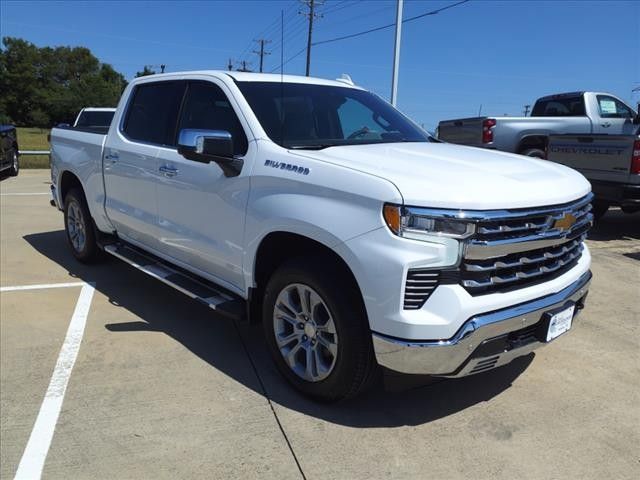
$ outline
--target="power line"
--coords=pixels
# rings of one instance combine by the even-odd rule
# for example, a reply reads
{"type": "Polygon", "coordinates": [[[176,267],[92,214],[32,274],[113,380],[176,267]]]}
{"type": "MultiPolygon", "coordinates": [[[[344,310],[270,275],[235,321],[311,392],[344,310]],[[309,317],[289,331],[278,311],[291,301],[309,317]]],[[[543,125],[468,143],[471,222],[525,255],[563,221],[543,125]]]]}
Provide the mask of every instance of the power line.
{"type": "Polygon", "coordinates": [[[322,14],[326,15],[355,5],[363,1],[364,0],[354,0],[356,1],[348,0],[344,0],[340,2],[339,2],[335,5],[328,7],[323,10],[322,9],[322,14]],[[352,3],[348,2],[352,1],[352,3]]]}
{"type": "MultiPolygon", "coordinates": [[[[373,28],[365,31],[325,40],[313,43],[312,45],[315,46],[352,38],[394,27],[396,22],[382,26],[373,28]]],[[[428,16],[433,15],[454,7],[461,5],[470,1],[471,0],[462,0],[458,2],[435,10],[434,10],[402,20],[402,23],[406,23],[428,16]]]]}
{"type": "MultiPolygon", "coordinates": [[[[303,48],[295,54],[282,63],[282,67],[287,64],[291,61],[299,56],[306,51],[306,47],[303,48]]],[[[274,72],[280,68],[280,66],[278,66],[270,71],[269,73],[273,73],[274,72]]]]}

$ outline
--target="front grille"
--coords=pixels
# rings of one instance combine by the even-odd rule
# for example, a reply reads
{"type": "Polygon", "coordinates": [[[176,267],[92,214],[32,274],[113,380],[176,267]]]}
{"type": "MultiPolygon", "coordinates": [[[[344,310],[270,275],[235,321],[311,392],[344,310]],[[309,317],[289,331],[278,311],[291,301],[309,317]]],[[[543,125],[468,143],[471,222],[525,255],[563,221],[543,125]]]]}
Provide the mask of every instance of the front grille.
{"type": "Polygon", "coordinates": [[[463,287],[473,295],[491,293],[516,288],[520,288],[557,277],[572,268],[578,262],[583,250],[583,242],[593,222],[590,202],[593,195],[589,195],[577,201],[553,207],[499,212],[485,212],[485,218],[478,221],[475,235],[468,241],[460,270],[460,280],[463,287]]]}
{"type": "Polygon", "coordinates": [[[413,309],[420,309],[438,285],[439,281],[440,272],[432,270],[420,269],[413,269],[408,271],[405,287],[404,302],[404,309],[410,310],[413,309]]]}

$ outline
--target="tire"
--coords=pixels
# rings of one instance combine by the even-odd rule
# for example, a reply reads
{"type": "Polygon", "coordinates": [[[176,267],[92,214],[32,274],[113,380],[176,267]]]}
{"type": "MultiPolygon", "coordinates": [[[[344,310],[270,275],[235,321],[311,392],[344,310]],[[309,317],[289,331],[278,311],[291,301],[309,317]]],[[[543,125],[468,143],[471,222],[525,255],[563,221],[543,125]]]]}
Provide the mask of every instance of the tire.
{"type": "Polygon", "coordinates": [[[592,204],[592,210],[595,220],[599,220],[600,219],[605,215],[608,210],[610,205],[608,203],[599,201],[594,201],[592,204]]]}
{"type": "Polygon", "coordinates": [[[521,155],[543,159],[547,158],[544,150],[537,148],[529,148],[531,149],[527,149],[520,152],[521,155]]]}
{"type": "Polygon", "coordinates": [[[72,188],[66,195],[64,199],[64,216],[65,230],[70,248],[75,258],[83,263],[92,263],[98,260],[101,252],[96,241],[96,234],[93,223],[84,195],[81,190],[77,188],[72,188]]]}
{"type": "Polygon", "coordinates": [[[310,261],[303,259],[294,259],[280,266],[272,275],[266,287],[263,299],[263,325],[267,346],[278,369],[293,387],[304,394],[318,401],[332,402],[356,396],[369,385],[377,366],[373,353],[371,334],[359,291],[346,280],[342,269],[331,262],[310,261]],[[300,292],[309,292],[307,304],[314,304],[313,308],[302,308],[300,292]],[[285,360],[285,354],[290,354],[289,361],[285,360]]]}
{"type": "Polygon", "coordinates": [[[9,175],[14,177],[18,175],[19,171],[19,158],[17,150],[15,148],[11,150],[11,155],[12,161],[11,166],[9,170],[9,175]]]}

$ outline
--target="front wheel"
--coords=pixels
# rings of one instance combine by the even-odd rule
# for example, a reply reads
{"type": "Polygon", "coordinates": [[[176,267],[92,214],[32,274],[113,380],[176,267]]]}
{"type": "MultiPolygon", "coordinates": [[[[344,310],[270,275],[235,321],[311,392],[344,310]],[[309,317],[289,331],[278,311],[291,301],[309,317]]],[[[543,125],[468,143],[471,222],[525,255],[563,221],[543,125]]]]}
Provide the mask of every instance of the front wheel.
{"type": "Polygon", "coordinates": [[[12,149],[14,150],[11,150],[11,166],[9,170],[9,174],[12,176],[17,176],[19,171],[19,160],[18,153],[16,149],[12,149]]]}
{"type": "Polygon", "coordinates": [[[67,239],[75,258],[81,262],[86,263],[90,263],[95,261],[100,257],[100,252],[96,240],[96,235],[93,225],[92,219],[86,203],[85,198],[81,190],[74,188],[67,193],[64,199],[64,212],[65,230],[67,235],[67,239]]]}
{"type": "Polygon", "coordinates": [[[269,281],[265,292],[263,306],[263,324],[267,345],[278,368],[285,378],[299,391],[320,401],[335,401],[355,396],[367,386],[376,366],[371,343],[371,335],[363,306],[354,287],[345,279],[341,269],[332,267],[331,262],[315,262],[299,259],[286,263],[276,270],[269,281]]]}
{"type": "Polygon", "coordinates": [[[610,206],[608,203],[601,201],[595,201],[592,203],[593,213],[595,220],[600,220],[607,212],[610,206]]]}

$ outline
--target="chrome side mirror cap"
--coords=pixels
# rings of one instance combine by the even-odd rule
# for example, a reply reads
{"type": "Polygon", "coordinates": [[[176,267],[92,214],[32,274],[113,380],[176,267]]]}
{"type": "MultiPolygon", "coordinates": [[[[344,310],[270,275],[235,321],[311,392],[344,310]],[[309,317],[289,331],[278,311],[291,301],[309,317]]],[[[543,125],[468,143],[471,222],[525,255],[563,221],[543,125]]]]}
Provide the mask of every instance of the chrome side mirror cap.
{"type": "Polygon", "coordinates": [[[177,149],[179,154],[189,160],[205,163],[216,162],[222,169],[226,176],[236,176],[241,172],[243,161],[234,157],[234,148],[232,135],[228,131],[214,130],[184,129],[179,132],[177,149]]]}

